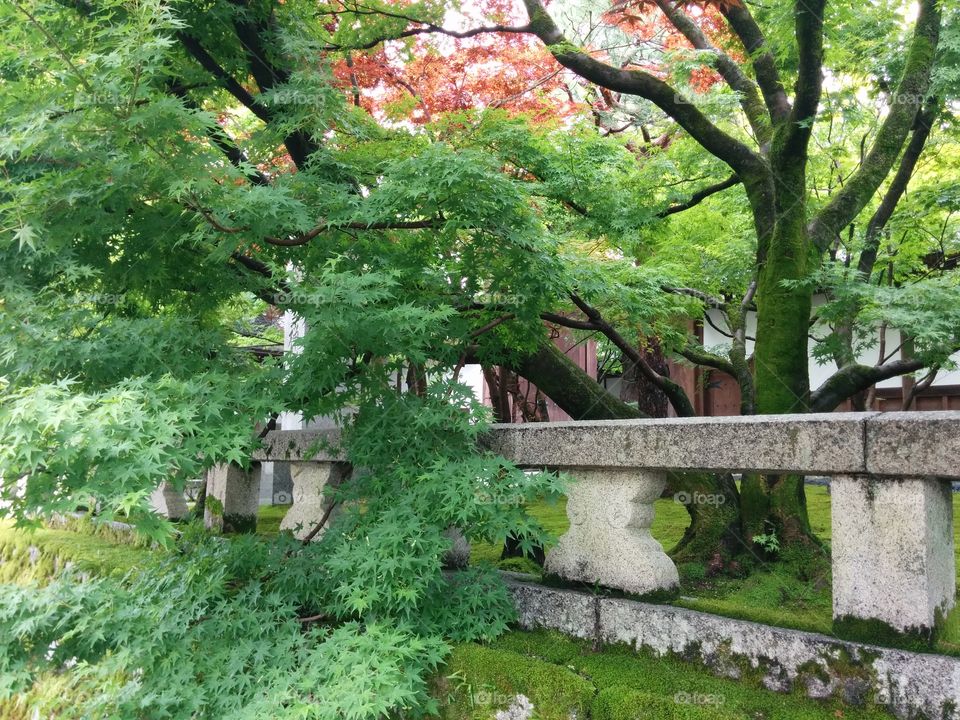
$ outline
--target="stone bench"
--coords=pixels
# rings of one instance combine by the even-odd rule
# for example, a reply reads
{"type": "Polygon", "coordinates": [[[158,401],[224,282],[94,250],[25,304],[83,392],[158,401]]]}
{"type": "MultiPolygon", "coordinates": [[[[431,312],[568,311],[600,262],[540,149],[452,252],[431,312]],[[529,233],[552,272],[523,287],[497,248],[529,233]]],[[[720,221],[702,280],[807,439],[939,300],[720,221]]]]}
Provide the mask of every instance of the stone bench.
{"type": "MultiPolygon", "coordinates": [[[[960,412],[859,413],[548,423],[496,426],[483,438],[482,445],[525,468],[562,470],[577,479],[568,490],[567,511],[571,527],[547,556],[547,570],[566,578],[641,594],[677,586],[676,567],[650,534],[654,501],[661,495],[669,471],[709,471],[819,475],[832,478],[833,618],[880,621],[899,631],[929,632],[954,605],[955,577],[950,481],[960,477],[960,412]]],[[[344,459],[331,449],[337,444],[336,431],[278,431],[270,434],[253,461],[289,461],[295,469],[293,517],[315,523],[324,487],[344,459]]]]}

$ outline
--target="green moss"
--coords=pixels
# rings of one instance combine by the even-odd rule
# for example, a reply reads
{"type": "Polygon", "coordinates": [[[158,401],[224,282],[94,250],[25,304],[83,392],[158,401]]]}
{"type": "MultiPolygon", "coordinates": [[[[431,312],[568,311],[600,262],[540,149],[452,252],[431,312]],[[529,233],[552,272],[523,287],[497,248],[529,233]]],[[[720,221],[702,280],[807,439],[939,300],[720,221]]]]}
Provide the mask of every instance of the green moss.
{"type": "Polygon", "coordinates": [[[833,620],[833,633],[838,637],[849,640],[888,647],[896,647],[919,652],[929,652],[934,643],[936,633],[933,628],[911,628],[905,631],[900,631],[883,621],[876,619],[866,619],[848,616],[844,616],[833,620]]]}
{"type": "Polygon", "coordinates": [[[592,720],[637,720],[637,718],[656,718],[660,720],[723,720],[741,717],[722,709],[723,699],[717,696],[689,694],[679,690],[673,697],[663,697],[637,691],[630,688],[617,686],[605,689],[598,694],[593,703],[590,716],[592,720]]]}
{"type": "Polygon", "coordinates": [[[142,547],[137,547],[133,538],[120,536],[109,537],[93,532],[79,532],[75,530],[42,528],[34,529],[19,529],[4,521],[0,526],[0,581],[21,583],[42,582],[50,579],[69,562],[81,571],[102,575],[114,573],[125,573],[147,562],[151,551],[142,547]]]}
{"type": "Polygon", "coordinates": [[[518,694],[526,696],[533,704],[538,720],[568,720],[574,711],[578,717],[585,717],[596,689],[590,682],[567,668],[506,650],[467,644],[454,649],[440,678],[435,682],[435,693],[444,702],[441,717],[449,720],[484,719],[490,718],[495,710],[507,708],[518,694]]]}
{"type": "Polygon", "coordinates": [[[221,500],[212,495],[207,495],[205,499],[204,509],[214,516],[223,516],[224,508],[221,500]]]}
{"type": "Polygon", "coordinates": [[[223,533],[254,533],[257,529],[257,515],[246,515],[232,513],[223,515],[223,533]]]}
{"type": "MultiPolygon", "coordinates": [[[[880,707],[851,708],[834,699],[825,703],[801,696],[798,692],[792,695],[776,694],[758,685],[761,672],[731,653],[727,663],[731,668],[741,667],[742,680],[716,677],[697,663],[688,662],[677,656],[660,657],[646,651],[638,652],[627,646],[605,647],[598,653],[589,642],[572,639],[552,631],[508,632],[492,643],[489,648],[550,663],[576,676],[587,679],[597,692],[590,706],[592,720],[683,718],[693,720],[704,718],[756,718],[762,720],[819,720],[825,717],[842,717],[846,720],[889,720],[892,716],[880,707]]],[[[851,662],[851,670],[843,676],[853,676],[863,671],[851,662]]],[[[483,659],[488,662],[505,661],[501,655],[490,655],[483,659]]],[[[516,666],[515,676],[527,672],[523,666],[516,666]]],[[[467,672],[463,678],[470,682],[472,676],[467,672]]],[[[844,661],[842,657],[836,664],[839,669],[844,661]]]]}

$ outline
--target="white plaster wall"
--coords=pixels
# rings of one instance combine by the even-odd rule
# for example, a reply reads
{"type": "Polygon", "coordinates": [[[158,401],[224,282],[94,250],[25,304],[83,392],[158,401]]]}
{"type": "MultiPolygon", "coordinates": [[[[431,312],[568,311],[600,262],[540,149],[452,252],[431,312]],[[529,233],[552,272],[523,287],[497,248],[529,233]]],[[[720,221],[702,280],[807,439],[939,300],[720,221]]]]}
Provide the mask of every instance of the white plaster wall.
{"type": "MultiPolygon", "coordinates": [[[[811,339],[808,347],[811,355],[809,368],[811,389],[815,390],[837,371],[836,363],[830,361],[820,364],[811,356],[817,343],[811,339]]],[[[719,349],[724,354],[730,349],[730,340],[705,321],[704,326],[704,344],[707,349],[719,349]]],[[[939,373],[933,385],[938,386],[960,384],[960,371],[952,371],[939,373]]],[[[879,345],[875,345],[859,356],[858,360],[865,365],[876,365],[878,361],[879,345]]],[[[899,346],[901,334],[895,329],[888,329],[886,333],[886,354],[899,346]]],[[[709,310],[710,319],[723,330],[728,330],[719,310],[709,310]]],[[[755,338],[756,326],[756,314],[750,311],[747,320],[747,335],[755,338]]],[[[901,383],[900,377],[895,377],[878,383],[878,387],[895,388],[900,387],[901,383]]],[[[821,296],[815,296],[813,305],[814,310],[825,301],[821,296]]],[[[754,342],[747,340],[747,356],[753,355],[754,342]]],[[[952,357],[960,365],[960,352],[952,357]]],[[[900,359],[900,352],[895,352],[891,359],[900,359]]]]}

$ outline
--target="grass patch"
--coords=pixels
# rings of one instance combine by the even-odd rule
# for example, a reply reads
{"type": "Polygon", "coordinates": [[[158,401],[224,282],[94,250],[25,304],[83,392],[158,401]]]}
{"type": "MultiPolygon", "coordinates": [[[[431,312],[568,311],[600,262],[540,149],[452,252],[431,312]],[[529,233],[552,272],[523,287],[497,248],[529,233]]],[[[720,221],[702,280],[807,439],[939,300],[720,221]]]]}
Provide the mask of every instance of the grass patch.
{"type": "Polygon", "coordinates": [[[455,647],[446,664],[445,669],[434,684],[434,694],[442,703],[441,717],[445,720],[489,720],[497,710],[507,709],[518,694],[522,694],[532,702],[537,720],[568,720],[574,712],[576,717],[586,717],[595,689],[589,681],[567,668],[508,650],[468,643],[455,647]]]}
{"type": "Polygon", "coordinates": [[[261,505],[259,509],[257,525],[256,530],[257,534],[269,537],[277,535],[280,531],[280,525],[291,505],[261,505]]]}

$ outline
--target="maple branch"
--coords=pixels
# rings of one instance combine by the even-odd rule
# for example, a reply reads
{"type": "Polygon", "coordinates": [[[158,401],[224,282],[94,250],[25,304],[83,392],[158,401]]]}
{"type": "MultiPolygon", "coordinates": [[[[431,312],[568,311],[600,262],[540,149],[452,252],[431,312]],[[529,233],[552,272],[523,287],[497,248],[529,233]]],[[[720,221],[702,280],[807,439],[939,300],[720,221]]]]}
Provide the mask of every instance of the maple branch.
{"type": "Polygon", "coordinates": [[[892,361],[882,365],[872,366],[853,364],[840,369],[835,373],[816,391],[811,394],[809,406],[812,412],[831,412],[844,400],[867,389],[880,381],[922,369],[926,365],[923,361],[912,359],[892,361]]]}
{"type": "Polygon", "coordinates": [[[808,227],[812,241],[820,251],[825,250],[842,229],[854,220],[867,204],[895,163],[929,88],[930,75],[934,64],[940,35],[941,13],[939,0],[922,0],[903,74],[891,100],[891,106],[888,114],[876,135],[872,147],[855,173],[848,179],[846,184],[815,217],[808,227]]]}
{"type": "Polygon", "coordinates": [[[419,26],[392,35],[379,37],[358,45],[328,45],[323,48],[328,51],[347,50],[366,50],[388,41],[397,40],[424,34],[441,34],[458,39],[464,39],[487,33],[506,33],[519,34],[531,32],[530,25],[518,26],[511,26],[499,24],[478,27],[463,31],[458,31],[450,29],[404,14],[377,8],[365,8],[358,4],[341,11],[328,11],[320,14],[333,15],[347,14],[360,15],[375,15],[403,20],[419,26]]]}
{"type": "Polygon", "coordinates": [[[791,111],[791,106],[779,74],[774,57],[767,44],[765,36],[745,4],[741,2],[720,4],[720,10],[728,24],[738,38],[751,59],[756,79],[773,122],[778,123],[787,119],[791,111]]]}
{"type": "Polygon", "coordinates": [[[736,369],[730,361],[718,355],[711,353],[700,347],[691,344],[679,351],[679,354],[690,362],[696,365],[707,367],[723,372],[733,377],[737,377],[736,369]]]}
{"type": "Polygon", "coordinates": [[[717,309],[721,309],[726,305],[723,301],[695,288],[683,287],[674,287],[666,285],[662,285],[661,290],[668,293],[679,295],[686,295],[697,299],[701,301],[708,307],[717,309]]]}
{"type": "Polygon", "coordinates": [[[542,312],[539,317],[546,322],[574,329],[594,331],[601,329],[592,322],[573,319],[563,315],[547,312],[542,312]]]}
{"type": "Polygon", "coordinates": [[[657,372],[646,360],[636,347],[630,343],[611,325],[603,318],[599,311],[592,307],[575,293],[570,293],[570,298],[597,328],[605,336],[631,361],[645,378],[664,393],[674,408],[678,416],[685,417],[691,417],[697,415],[688,396],[683,388],[665,376],[657,372]]]}
{"type": "Polygon", "coordinates": [[[797,158],[805,158],[822,92],[823,75],[822,71],[824,55],[823,46],[823,19],[826,0],[796,0],[794,8],[796,41],[799,57],[794,103],[787,121],[783,128],[783,138],[779,144],[777,156],[785,163],[795,163],[797,158]]]}
{"type": "Polygon", "coordinates": [[[701,29],[679,6],[674,0],[655,0],[656,4],[675,28],[698,50],[708,52],[714,56],[717,71],[732,89],[740,95],[740,104],[760,144],[764,145],[769,142],[772,136],[771,122],[760,96],[757,85],[745,74],[740,66],[728,55],[715,46],[701,29]]]}
{"type": "Polygon", "coordinates": [[[896,207],[906,190],[930,133],[940,104],[937,100],[931,99],[918,114],[908,146],[901,157],[898,169],[879,205],[869,221],[865,235],[865,243],[858,262],[858,271],[866,279],[871,275],[877,256],[881,232],[893,214],[896,207]]]}
{"type": "Polygon", "coordinates": [[[674,214],[687,210],[697,205],[707,198],[715,194],[735,186],[741,183],[739,176],[734,174],[727,179],[719,183],[708,186],[692,194],[687,201],[670,206],[663,210],[657,213],[657,217],[662,219],[674,214]]]}
{"type": "Polygon", "coordinates": [[[370,230],[428,229],[439,227],[443,221],[439,219],[432,220],[365,222],[358,221],[342,222],[323,222],[306,232],[301,234],[284,237],[267,236],[262,239],[272,245],[288,247],[304,245],[322,233],[328,231],[341,229],[370,230]]]}
{"type": "MultiPolygon", "coordinates": [[[[276,23],[272,8],[265,16],[255,18],[252,10],[239,0],[231,0],[232,4],[239,6],[243,12],[234,15],[233,24],[236,36],[243,49],[251,74],[262,92],[267,92],[290,81],[289,71],[271,62],[263,42],[263,36],[274,31],[276,23]]],[[[284,138],[284,143],[297,169],[304,169],[310,156],[318,150],[318,146],[308,132],[296,128],[284,138]]]]}
{"type": "Polygon", "coordinates": [[[523,0],[530,18],[530,31],[544,43],[560,63],[588,81],[614,91],[642,97],[650,101],[670,116],[704,148],[727,164],[742,177],[766,177],[768,173],[764,160],[747,146],[712,123],[697,107],[668,84],[651,74],[641,70],[619,68],[596,59],[568,41],[544,7],[541,0],[523,0]]]}
{"type": "Polygon", "coordinates": [[[220,65],[203,47],[199,41],[183,31],[178,31],[175,35],[190,56],[194,58],[202,67],[213,75],[229,93],[245,106],[257,117],[265,123],[272,119],[272,111],[261,103],[220,65]]]}

